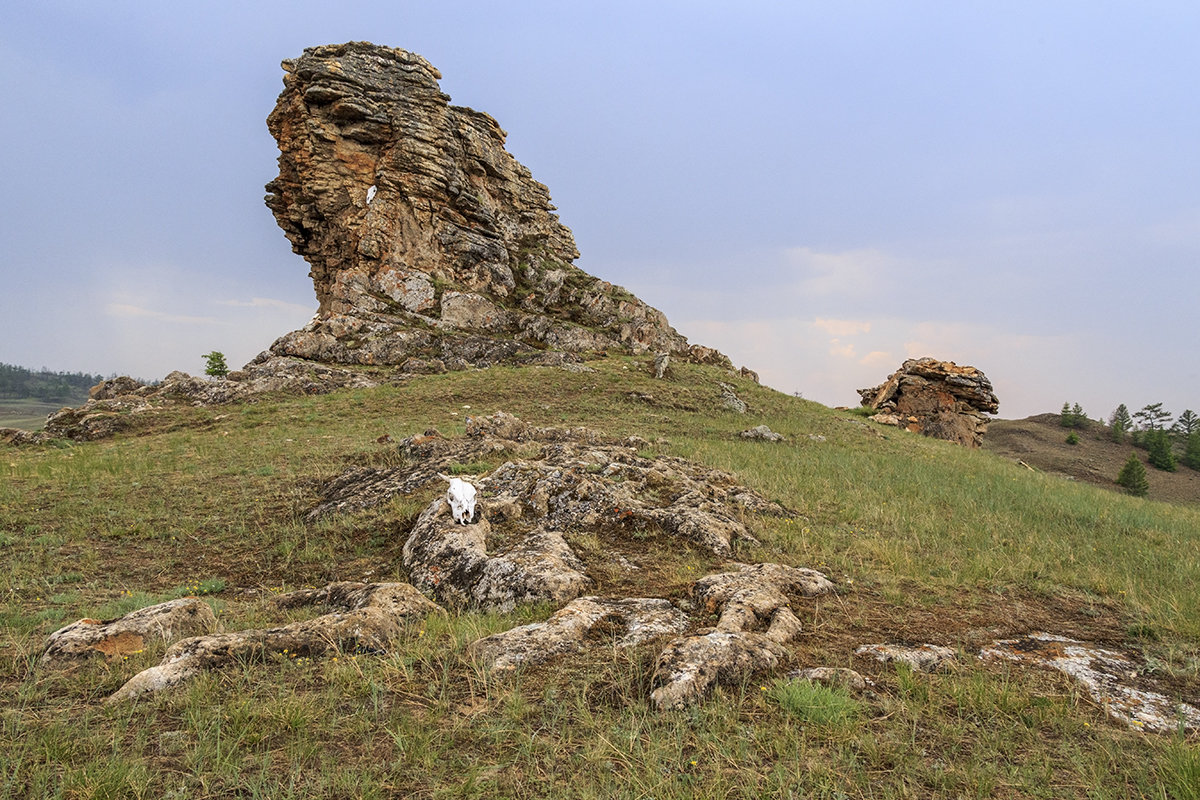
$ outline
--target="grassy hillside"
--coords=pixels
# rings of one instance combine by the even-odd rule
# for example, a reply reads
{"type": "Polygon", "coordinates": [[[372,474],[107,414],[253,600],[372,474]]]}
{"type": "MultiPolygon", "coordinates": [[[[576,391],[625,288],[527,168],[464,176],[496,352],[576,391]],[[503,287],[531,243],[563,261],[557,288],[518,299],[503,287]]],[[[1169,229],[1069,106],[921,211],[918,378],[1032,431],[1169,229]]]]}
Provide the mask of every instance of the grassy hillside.
{"type": "MultiPolygon", "coordinates": [[[[0,450],[0,726],[0,797],[944,797],[1200,798],[1200,744],[1192,737],[1137,734],[1115,723],[1066,677],[974,659],[978,647],[1000,637],[1044,630],[1137,653],[1180,699],[1200,700],[1200,511],[1132,498],[1028,470],[995,455],[874,426],[855,416],[738,381],[752,412],[740,416],[721,407],[720,371],[681,364],[668,382],[651,380],[644,360],[611,357],[590,363],[597,372],[501,368],[416,378],[401,386],[173,412],[139,435],[83,445],[0,450]],[[854,666],[877,683],[870,693],[852,696],[826,689],[803,697],[771,675],[722,689],[709,701],[685,711],[656,713],[646,700],[659,645],[593,651],[502,680],[482,675],[462,651],[474,638],[550,615],[549,606],[430,620],[393,653],[316,661],[283,659],[204,676],[177,694],[130,706],[106,707],[101,701],[137,671],[159,661],[162,645],[111,664],[97,661],[63,673],[36,668],[45,635],[78,617],[108,618],[158,600],[195,593],[211,603],[228,631],[278,623],[268,600],[279,591],[337,580],[405,580],[401,552],[408,526],[434,492],[309,526],[302,517],[317,501],[317,486],[349,465],[386,462],[385,432],[395,439],[432,428],[460,436],[465,414],[505,410],[537,425],[579,425],[646,438],[652,450],[718,466],[795,512],[785,518],[746,519],[763,545],[738,549],[739,561],[776,561],[820,569],[838,584],[838,594],[795,609],[806,625],[787,666],[854,666]],[[857,645],[883,641],[930,642],[958,647],[964,655],[954,670],[928,675],[855,659],[857,645]],[[737,431],[763,423],[788,437],[779,445],[740,440],[737,431]]],[[[711,556],[670,539],[646,541],[707,573],[721,566],[711,556]]]]}
{"type": "Polygon", "coordinates": [[[86,392],[82,398],[65,403],[55,402],[46,402],[33,399],[18,400],[10,399],[0,399],[0,427],[9,427],[32,431],[41,429],[45,422],[47,415],[56,411],[67,405],[81,405],[86,399],[86,392]]]}
{"type": "MultiPolygon", "coordinates": [[[[1083,481],[1117,491],[1125,491],[1114,482],[1130,453],[1137,453],[1143,462],[1147,461],[1147,452],[1130,444],[1113,442],[1106,427],[1094,422],[1082,429],[1068,429],[1061,426],[1060,415],[1047,413],[1020,420],[997,420],[991,423],[983,447],[1002,456],[1021,460],[1032,467],[1057,476],[1083,481]],[[1066,437],[1073,431],[1080,441],[1075,445],[1067,444],[1066,437]]],[[[1200,473],[1181,464],[1176,472],[1167,472],[1147,465],[1150,498],[1170,502],[1200,504],[1200,473]]]]}

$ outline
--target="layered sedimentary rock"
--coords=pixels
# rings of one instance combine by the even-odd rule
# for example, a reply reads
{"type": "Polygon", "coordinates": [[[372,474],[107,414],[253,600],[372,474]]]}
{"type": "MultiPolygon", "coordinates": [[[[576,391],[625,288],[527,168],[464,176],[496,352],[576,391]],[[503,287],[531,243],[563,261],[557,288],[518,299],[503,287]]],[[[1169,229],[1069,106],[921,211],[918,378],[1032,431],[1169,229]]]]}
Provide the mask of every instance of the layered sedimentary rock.
{"type": "Polygon", "coordinates": [[[361,42],[308,48],[300,58],[283,62],[285,87],[267,123],[280,148],[279,176],[267,185],[267,203],[297,252],[309,262],[320,309],[311,324],[276,341],[272,352],[332,363],[393,364],[438,369],[537,359],[546,348],[574,353],[612,349],[674,353],[698,359],[709,350],[690,353],[687,341],[670,327],[664,315],[622,289],[578,270],[572,263],[579,255],[571,233],[558,219],[546,188],[504,149],[506,134],[490,115],[452,104],[438,86],[439,72],[418,54],[361,42]]]}
{"type": "Polygon", "coordinates": [[[918,359],[909,359],[880,386],[858,390],[863,405],[881,412],[871,418],[878,422],[894,425],[932,437],[949,440],[971,447],[979,447],[990,419],[985,415],[997,413],[998,401],[991,384],[983,372],[975,368],[925,357],[918,359]]]}

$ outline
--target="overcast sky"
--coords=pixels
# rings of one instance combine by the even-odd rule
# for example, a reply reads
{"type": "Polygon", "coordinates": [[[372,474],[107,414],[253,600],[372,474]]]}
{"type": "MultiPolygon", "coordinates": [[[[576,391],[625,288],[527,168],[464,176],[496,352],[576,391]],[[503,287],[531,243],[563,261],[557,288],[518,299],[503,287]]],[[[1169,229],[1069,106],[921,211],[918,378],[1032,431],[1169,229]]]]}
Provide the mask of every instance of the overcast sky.
{"type": "Polygon", "coordinates": [[[831,405],[857,404],[856,388],[878,384],[906,358],[927,355],[981,367],[993,382],[1006,419],[1058,409],[1064,400],[1081,403],[1092,417],[1161,400],[1171,412],[1200,407],[1200,268],[1200,4],[1193,2],[684,2],[208,2],[191,4],[38,0],[6,3],[0,33],[0,362],[157,379],[174,369],[203,373],[203,354],[216,348],[237,366],[308,320],[317,305],[307,270],[262,202],[265,183],[275,177],[277,149],[264,123],[282,86],[279,62],[315,45],[362,39],[415,51],[437,66],[453,102],[491,113],[509,133],[508,147],[548,188],[583,255],[578,265],[663,309],[679,332],[757,370],[767,385],[831,405]]]}

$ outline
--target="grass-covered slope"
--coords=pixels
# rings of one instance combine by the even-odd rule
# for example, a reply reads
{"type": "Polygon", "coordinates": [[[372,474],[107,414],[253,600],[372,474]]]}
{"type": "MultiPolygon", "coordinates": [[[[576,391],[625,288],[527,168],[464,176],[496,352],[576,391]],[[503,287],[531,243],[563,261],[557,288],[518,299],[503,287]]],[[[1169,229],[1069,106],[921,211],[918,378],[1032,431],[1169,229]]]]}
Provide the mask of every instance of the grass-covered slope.
{"type": "MultiPolygon", "coordinates": [[[[645,361],[615,357],[591,362],[595,372],[502,368],[415,378],[403,386],[204,408],[157,416],[142,434],[82,445],[0,449],[0,797],[963,797],[1200,797],[1200,747],[1193,738],[1130,733],[1061,675],[975,660],[977,648],[1001,637],[1042,630],[1141,654],[1147,670],[1182,699],[1200,699],[1200,514],[1193,508],[1143,501],[1031,472],[993,455],[874,426],[861,418],[738,381],[737,390],[752,410],[741,416],[722,407],[718,370],[681,364],[668,382],[650,379],[645,361]],[[284,659],[204,676],[173,696],[115,708],[101,702],[129,677],[162,657],[162,645],[111,664],[98,661],[63,672],[37,668],[36,657],[46,634],[79,617],[107,618],[170,596],[201,595],[229,631],[280,622],[268,599],[279,591],[336,580],[405,580],[400,552],[409,526],[434,492],[310,526],[303,521],[322,481],[352,464],[388,463],[393,440],[434,427],[447,435],[461,435],[465,416],[499,409],[538,425],[578,425],[646,438],[653,450],[718,466],[795,512],[788,517],[747,519],[763,546],[737,550],[739,561],[776,561],[820,569],[838,584],[838,595],[795,609],[806,625],[787,666],[854,666],[877,682],[866,696],[784,684],[775,675],[720,689],[708,702],[680,712],[656,713],[646,700],[658,647],[601,648],[502,680],[485,677],[463,652],[473,639],[551,614],[551,607],[520,607],[511,614],[464,614],[420,625],[394,653],[313,661],[284,659]],[[933,642],[962,650],[958,668],[931,676],[854,658],[857,645],[883,641],[933,642]],[[763,423],[788,437],[782,445],[745,441],[736,432],[763,423]]],[[[650,536],[646,542],[669,566],[661,595],[678,598],[691,578],[721,566],[705,553],[650,536]]]]}

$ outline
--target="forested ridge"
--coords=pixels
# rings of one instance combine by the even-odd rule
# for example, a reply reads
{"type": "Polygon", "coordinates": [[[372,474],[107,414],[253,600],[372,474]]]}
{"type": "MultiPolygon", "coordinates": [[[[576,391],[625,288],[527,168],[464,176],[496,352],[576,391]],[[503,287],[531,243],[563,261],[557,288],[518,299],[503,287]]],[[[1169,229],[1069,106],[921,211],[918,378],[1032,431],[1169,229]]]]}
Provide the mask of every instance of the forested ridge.
{"type": "Polygon", "coordinates": [[[35,399],[47,402],[63,402],[73,399],[86,398],[88,390],[97,383],[103,380],[103,376],[97,374],[54,372],[44,369],[37,371],[18,366],[0,363],[0,399],[35,399]]]}

